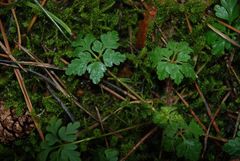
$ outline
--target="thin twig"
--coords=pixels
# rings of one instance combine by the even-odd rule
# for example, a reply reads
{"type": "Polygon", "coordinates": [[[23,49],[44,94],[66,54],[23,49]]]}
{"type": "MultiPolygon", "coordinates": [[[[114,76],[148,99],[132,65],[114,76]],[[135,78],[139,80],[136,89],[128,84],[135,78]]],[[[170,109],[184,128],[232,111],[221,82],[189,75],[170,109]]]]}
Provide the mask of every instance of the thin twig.
{"type": "Polygon", "coordinates": [[[180,93],[175,90],[176,93],[183,103],[189,110],[191,114],[199,125],[201,126],[204,131],[207,131],[207,128],[205,126],[198,117],[189,105],[187,101],[182,97],[180,93]]]}
{"type": "Polygon", "coordinates": [[[208,115],[211,120],[214,120],[213,123],[214,128],[218,135],[219,133],[220,135],[220,130],[218,126],[213,118],[211,110],[207,102],[207,101],[204,96],[197,83],[198,82],[195,82],[195,86],[197,90],[198,93],[202,99],[206,108],[207,112],[208,115]]]}
{"type": "Polygon", "coordinates": [[[238,112],[237,121],[236,119],[235,127],[233,135],[233,138],[235,138],[238,130],[239,130],[240,118],[240,112],[238,112]]]}
{"type": "Polygon", "coordinates": [[[101,135],[102,136],[95,136],[87,138],[73,142],[69,143],[70,144],[78,144],[80,143],[89,141],[104,137],[113,135],[123,132],[134,129],[141,127],[147,124],[145,123],[141,123],[143,124],[139,124],[129,127],[115,131],[101,135]]]}
{"type": "Polygon", "coordinates": [[[217,20],[217,21],[226,27],[232,30],[233,31],[238,32],[236,33],[240,34],[240,30],[239,30],[228,24],[220,20],[217,20]]]}
{"type": "MultiPolygon", "coordinates": [[[[28,109],[31,114],[33,112],[33,108],[29,95],[28,95],[26,87],[24,83],[23,78],[21,74],[19,69],[15,68],[14,67],[14,72],[16,76],[20,87],[22,92],[28,109]]],[[[1,20],[0,18],[0,28],[5,45],[7,51],[5,52],[8,53],[9,57],[12,58],[9,56],[13,55],[11,53],[11,50],[6,33],[1,20]]],[[[33,117],[32,116],[33,121],[38,132],[41,139],[44,140],[44,135],[37,120],[33,117]]],[[[19,67],[21,67],[20,65],[19,67]]],[[[13,60],[14,62],[14,59],[13,60]]]]}
{"type": "Polygon", "coordinates": [[[187,14],[185,14],[185,18],[187,23],[188,28],[190,33],[192,33],[192,27],[187,14]]]}
{"type": "Polygon", "coordinates": [[[65,70],[64,68],[60,68],[51,64],[46,63],[42,63],[29,61],[21,61],[13,62],[14,61],[0,59],[0,62],[10,64],[16,64],[16,66],[18,62],[18,64],[24,65],[33,66],[39,67],[52,69],[59,70],[65,70]]]}
{"type": "MultiPolygon", "coordinates": [[[[105,132],[102,120],[100,113],[97,107],[95,105],[95,108],[99,122],[101,129],[102,133],[106,133],[105,132]]],[[[108,142],[107,137],[104,137],[106,146],[108,148],[109,147],[109,143],[108,142]]]]}
{"type": "Polygon", "coordinates": [[[106,86],[102,84],[100,84],[100,87],[111,94],[115,97],[121,100],[126,101],[126,99],[117,93],[106,86]]]}
{"type": "MultiPolygon", "coordinates": [[[[94,116],[93,114],[92,114],[87,110],[77,101],[76,97],[75,97],[69,93],[65,90],[64,86],[61,85],[57,79],[56,81],[56,77],[51,72],[46,69],[44,69],[46,73],[47,73],[54,83],[55,88],[59,90],[64,96],[68,98],[72,101],[73,101],[76,106],[77,106],[86,113],[90,116],[95,120],[97,121],[97,120],[94,116]]],[[[27,49],[22,46],[20,46],[22,50],[26,53],[34,60],[38,63],[42,63],[42,59],[41,61],[38,57],[33,54],[27,49]]]]}
{"type": "Polygon", "coordinates": [[[141,140],[135,145],[134,146],[126,155],[127,156],[125,156],[119,161],[123,161],[127,160],[128,157],[142,144],[143,144],[143,142],[147,139],[153,134],[157,131],[158,127],[155,127],[149,131],[142,139],[141,137],[141,140]]]}
{"type": "Polygon", "coordinates": [[[207,24],[207,26],[220,36],[229,42],[233,45],[240,48],[240,45],[235,41],[230,38],[230,37],[223,33],[222,32],[211,25],[209,24],[207,24]]]}
{"type": "MultiPolygon", "coordinates": [[[[21,38],[21,33],[19,25],[18,20],[16,16],[16,13],[14,8],[11,9],[12,13],[12,14],[14,18],[14,20],[16,24],[18,37],[18,44],[20,44],[20,46],[22,41],[21,38]]],[[[9,0],[9,2],[10,4],[10,0],[9,0]]],[[[18,47],[19,49],[21,48],[19,47],[18,47]]]]}
{"type": "Polygon", "coordinates": [[[118,91],[125,95],[134,100],[138,100],[137,99],[135,96],[128,92],[113,84],[105,80],[103,80],[103,84],[104,83],[118,91]]]}
{"type": "Polygon", "coordinates": [[[67,114],[73,123],[75,120],[73,115],[69,110],[67,106],[66,108],[66,106],[61,100],[55,93],[53,89],[52,89],[48,83],[47,84],[47,88],[52,95],[55,100],[59,103],[62,108],[67,114]]]}

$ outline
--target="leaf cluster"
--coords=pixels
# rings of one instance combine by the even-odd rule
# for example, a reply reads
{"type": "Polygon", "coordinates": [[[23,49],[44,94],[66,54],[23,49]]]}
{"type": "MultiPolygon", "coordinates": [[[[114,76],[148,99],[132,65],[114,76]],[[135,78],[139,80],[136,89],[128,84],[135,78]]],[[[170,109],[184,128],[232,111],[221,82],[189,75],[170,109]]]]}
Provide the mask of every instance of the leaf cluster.
{"type": "Polygon", "coordinates": [[[97,40],[93,35],[89,34],[84,37],[79,36],[77,40],[73,42],[72,46],[76,48],[75,49],[74,54],[76,58],[69,64],[67,69],[66,72],[67,75],[77,75],[81,76],[86,73],[86,71],[90,74],[90,78],[93,82],[95,84],[99,83],[107,69],[107,67],[111,67],[114,65],[118,65],[122,62],[124,62],[126,58],[124,54],[122,54],[119,52],[115,51],[119,46],[118,39],[119,41],[118,33],[114,31],[110,32],[108,32],[100,36],[100,40],[97,40]]]}
{"type": "Polygon", "coordinates": [[[47,126],[47,134],[44,141],[41,144],[41,151],[38,156],[38,159],[41,161],[51,160],[52,161],[80,161],[80,154],[77,150],[76,152],[77,146],[77,145],[71,143],[77,140],[77,135],[76,137],[77,130],[80,126],[79,122],[70,123],[66,126],[62,126],[62,120],[54,118],[50,119],[49,126],[47,126]]]}
{"type": "Polygon", "coordinates": [[[173,79],[176,84],[180,84],[182,81],[184,77],[195,79],[195,74],[193,66],[190,63],[190,58],[191,60],[190,53],[194,51],[189,47],[189,46],[187,42],[178,42],[170,41],[165,48],[156,47],[150,54],[150,61],[152,62],[153,66],[156,70],[158,77],[159,80],[163,80],[170,77],[172,79],[173,79]]]}
{"type": "Polygon", "coordinates": [[[160,111],[155,114],[153,118],[154,123],[158,124],[159,125],[164,128],[163,137],[162,142],[163,140],[163,148],[167,151],[171,152],[176,150],[178,158],[179,157],[183,157],[188,160],[193,161],[197,161],[199,158],[202,146],[199,140],[199,138],[203,133],[202,129],[201,129],[197,123],[193,120],[188,125],[180,114],[177,112],[175,107],[162,107],[160,111]]]}
{"type": "Polygon", "coordinates": [[[223,147],[223,150],[229,154],[229,155],[234,156],[240,156],[240,130],[237,134],[237,137],[228,141],[223,147]]]}

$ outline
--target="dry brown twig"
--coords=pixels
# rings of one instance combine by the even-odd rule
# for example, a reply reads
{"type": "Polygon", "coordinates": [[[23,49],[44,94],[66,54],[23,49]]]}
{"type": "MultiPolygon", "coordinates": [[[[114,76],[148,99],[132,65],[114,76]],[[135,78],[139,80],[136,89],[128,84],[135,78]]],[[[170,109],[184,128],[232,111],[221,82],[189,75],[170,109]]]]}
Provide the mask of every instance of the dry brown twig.
{"type": "MultiPolygon", "coordinates": [[[[99,108],[95,106],[96,114],[97,112],[97,117],[99,121],[100,126],[102,133],[105,133],[105,131],[102,120],[100,113],[98,109],[99,108]]],[[[109,143],[108,142],[107,137],[104,137],[106,146],[108,148],[109,147],[109,143]]]]}
{"type": "Polygon", "coordinates": [[[203,94],[200,88],[197,83],[196,81],[195,83],[195,87],[198,93],[202,99],[207,111],[207,114],[212,121],[213,119],[213,124],[214,128],[218,135],[220,135],[220,130],[216,122],[213,118],[213,116],[210,108],[208,103],[203,94]]]}
{"type": "Polygon", "coordinates": [[[143,144],[143,142],[147,139],[158,130],[158,127],[155,127],[149,131],[144,137],[140,139],[140,141],[136,144],[134,146],[120,161],[124,161],[127,160],[128,157],[135,151],[136,151],[137,148],[142,144],[143,144]]]}
{"type": "MultiPolygon", "coordinates": [[[[24,82],[23,78],[20,72],[20,70],[15,68],[14,71],[15,74],[17,78],[18,82],[23,94],[27,107],[30,113],[34,112],[33,107],[29,96],[25,85],[24,82]]],[[[11,59],[10,55],[11,57],[11,50],[8,40],[5,30],[3,26],[2,20],[0,18],[0,28],[5,45],[6,51],[5,51],[11,59]]],[[[41,139],[44,140],[44,135],[37,120],[33,117],[32,118],[33,120],[36,128],[38,132],[41,139]]],[[[14,59],[13,60],[14,62],[14,59]]]]}
{"type": "Polygon", "coordinates": [[[221,103],[214,114],[214,115],[210,122],[206,133],[204,139],[204,145],[202,154],[202,158],[204,158],[205,153],[207,149],[207,143],[211,127],[215,119],[219,113],[221,109],[222,104],[224,104],[224,103],[230,95],[232,93],[229,91],[222,100],[221,103]]]}
{"type": "Polygon", "coordinates": [[[201,121],[195,113],[191,108],[186,100],[184,99],[180,93],[175,90],[175,92],[180,99],[183,103],[189,110],[191,114],[199,125],[201,126],[204,131],[207,131],[207,129],[203,123],[201,121]]]}

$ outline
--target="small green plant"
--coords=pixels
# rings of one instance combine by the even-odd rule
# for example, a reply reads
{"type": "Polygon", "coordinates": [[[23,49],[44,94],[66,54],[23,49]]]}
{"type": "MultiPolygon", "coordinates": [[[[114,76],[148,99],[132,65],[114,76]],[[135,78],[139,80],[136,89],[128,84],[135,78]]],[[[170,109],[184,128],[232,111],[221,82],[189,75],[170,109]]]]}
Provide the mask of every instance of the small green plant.
{"type": "Polygon", "coordinates": [[[76,132],[77,134],[77,130],[80,126],[79,122],[70,123],[66,126],[62,126],[62,122],[60,119],[52,118],[49,123],[49,126],[47,126],[47,134],[44,141],[41,144],[41,151],[38,156],[39,161],[44,161],[48,160],[53,161],[81,161],[80,156],[80,152],[76,151],[77,147],[77,145],[69,143],[76,141],[77,137],[76,132]]]}
{"type": "Polygon", "coordinates": [[[225,145],[224,143],[224,148],[223,146],[224,151],[228,153],[229,155],[234,156],[240,156],[240,130],[237,134],[237,137],[228,141],[225,145]]]}
{"type": "Polygon", "coordinates": [[[90,78],[93,82],[95,84],[99,83],[103,77],[107,69],[107,67],[111,67],[114,65],[118,65],[122,62],[124,62],[126,58],[124,54],[119,53],[121,52],[114,51],[119,47],[118,40],[119,40],[118,33],[114,31],[100,35],[100,40],[98,40],[92,35],[90,34],[86,35],[83,39],[80,35],[77,40],[73,42],[73,47],[75,47],[74,57],[75,56],[76,57],[69,65],[66,71],[67,76],[68,75],[78,75],[80,76],[86,73],[87,70],[90,75],[90,78]]]}
{"type": "Polygon", "coordinates": [[[199,158],[202,146],[199,140],[199,138],[203,133],[202,129],[201,129],[197,123],[193,120],[188,125],[180,114],[177,112],[175,107],[162,107],[160,111],[156,112],[153,118],[153,122],[160,126],[164,128],[162,143],[163,149],[169,152],[176,151],[178,157],[183,157],[188,160],[193,161],[197,161],[199,158]]]}
{"type": "Polygon", "coordinates": [[[180,84],[182,81],[184,77],[192,78],[193,79],[196,77],[193,66],[189,63],[190,59],[191,58],[189,54],[193,51],[186,42],[178,42],[170,41],[165,48],[156,47],[150,54],[150,60],[153,64],[153,67],[157,69],[156,70],[159,80],[163,80],[169,77],[174,80],[175,84],[180,84]]]}
{"type": "MultiPolygon", "coordinates": [[[[211,47],[211,51],[213,55],[220,56],[224,54],[226,50],[232,49],[230,48],[232,47],[230,43],[223,38],[219,36],[219,35],[212,31],[208,31],[205,35],[206,39],[206,43],[211,47]]],[[[226,28],[225,27],[220,25],[221,24],[213,24],[213,26],[223,32],[226,32],[226,28]]]]}
{"type": "Polygon", "coordinates": [[[221,6],[219,5],[215,5],[214,9],[216,13],[214,14],[218,17],[222,19],[226,20],[231,23],[232,22],[240,15],[240,9],[238,4],[238,0],[221,0],[221,6]]]}

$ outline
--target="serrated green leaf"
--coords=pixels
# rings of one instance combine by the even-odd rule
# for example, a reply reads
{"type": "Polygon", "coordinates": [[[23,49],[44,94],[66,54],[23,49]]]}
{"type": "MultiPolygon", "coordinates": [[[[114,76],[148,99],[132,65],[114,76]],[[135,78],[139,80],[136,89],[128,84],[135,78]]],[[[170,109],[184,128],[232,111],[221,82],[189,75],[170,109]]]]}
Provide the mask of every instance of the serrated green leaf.
{"type": "Polygon", "coordinates": [[[203,131],[199,125],[193,120],[192,120],[189,125],[185,132],[185,136],[186,135],[190,137],[194,137],[192,138],[198,139],[202,134],[203,136],[203,131]]]}
{"type": "Polygon", "coordinates": [[[61,153],[60,149],[56,151],[55,151],[50,154],[50,161],[60,161],[61,157],[60,159],[60,151],[61,153]]]}
{"type": "Polygon", "coordinates": [[[59,141],[58,137],[56,136],[58,135],[54,135],[50,133],[51,134],[47,134],[45,138],[46,143],[50,146],[53,145],[59,141]]]}
{"type": "Polygon", "coordinates": [[[182,143],[178,144],[176,148],[177,152],[177,156],[179,157],[183,157],[191,161],[195,161],[199,160],[201,149],[202,148],[201,143],[197,140],[190,140],[184,139],[182,143]]]}
{"type": "Polygon", "coordinates": [[[42,151],[38,154],[38,156],[37,160],[40,161],[47,161],[47,157],[48,159],[49,153],[50,153],[52,149],[51,148],[47,148],[49,149],[46,149],[42,151]]]}
{"type": "Polygon", "coordinates": [[[217,17],[227,20],[230,22],[234,21],[240,14],[240,9],[238,4],[238,0],[221,0],[221,5],[223,6],[216,5],[214,8],[214,10],[217,12],[215,13],[217,17]]]}
{"type": "MultiPolygon", "coordinates": [[[[211,31],[212,32],[207,32],[206,37],[207,44],[211,46],[212,50],[212,54],[218,56],[222,55],[223,54],[224,54],[226,48],[227,50],[229,43],[224,39],[215,33],[211,31]]],[[[227,29],[223,27],[218,25],[214,24],[214,28],[215,27],[223,32],[227,29]]]]}
{"type": "Polygon", "coordinates": [[[193,49],[189,47],[189,44],[188,43],[183,41],[184,42],[179,42],[177,46],[177,51],[179,54],[177,55],[181,54],[183,54],[187,55],[193,52],[193,49]]]}
{"type": "Polygon", "coordinates": [[[168,62],[159,62],[157,66],[157,72],[158,78],[159,80],[163,80],[169,77],[169,75],[165,70],[167,63],[168,62]]]}
{"type": "MultiPolygon", "coordinates": [[[[174,80],[175,84],[180,84],[182,81],[184,76],[185,76],[183,72],[182,71],[186,71],[185,67],[183,67],[185,70],[180,71],[183,68],[181,67],[183,64],[187,64],[190,59],[190,58],[189,54],[194,51],[189,47],[189,46],[187,42],[175,42],[171,41],[167,44],[167,48],[162,48],[156,47],[150,54],[149,58],[153,65],[153,67],[156,67],[158,78],[160,80],[164,80],[164,79],[169,77],[174,80]]],[[[187,66],[192,68],[191,71],[191,77],[193,74],[193,67],[189,66],[187,66]]]]}
{"type": "Polygon", "coordinates": [[[240,139],[239,137],[235,137],[237,138],[230,140],[225,144],[224,145],[223,150],[232,156],[239,156],[240,154],[240,139]]]}
{"type": "Polygon", "coordinates": [[[215,44],[212,45],[212,54],[215,55],[220,55],[224,54],[225,44],[226,46],[226,41],[222,39],[223,40],[220,39],[218,40],[217,40],[215,44]]]}
{"type": "Polygon", "coordinates": [[[229,15],[226,9],[223,7],[219,5],[215,5],[214,9],[216,13],[214,14],[218,17],[226,20],[229,20],[229,15]]]}
{"type": "Polygon", "coordinates": [[[114,50],[110,49],[106,49],[106,50],[103,55],[103,59],[104,63],[107,67],[111,67],[114,65],[112,64],[118,65],[122,62],[124,62],[126,58],[125,55],[124,55],[119,52],[115,52],[114,50]]]}
{"type": "Polygon", "coordinates": [[[176,64],[169,64],[171,63],[167,64],[165,68],[166,72],[170,74],[170,78],[173,79],[176,84],[180,84],[183,79],[183,75],[180,71],[180,66],[176,64]]]}
{"type": "Polygon", "coordinates": [[[96,40],[97,41],[94,41],[92,48],[93,51],[100,53],[103,49],[103,45],[100,41],[96,40]]]}
{"type": "Polygon", "coordinates": [[[163,140],[163,146],[164,150],[168,152],[172,152],[175,151],[176,146],[178,141],[176,140],[180,140],[178,138],[174,137],[163,137],[165,138],[161,140],[163,140]]]}
{"type": "Polygon", "coordinates": [[[66,70],[66,74],[69,75],[77,75],[81,76],[82,75],[86,72],[87,68],[87,66],[92,60],[93,62],[93,58],[92,58],[90,53],[86,52],[81,52],[79,55],[80,58],[75,59],[69,64],[67,69],[66,70]]]}
{"type": "Polygon", "coordinates": [[[107,32],[106,34],[102,34],[100,38],[103,44],[104,48],[115,49],[117,49],[119,47],[118,40],[119,40],[118,33],[115,31],[111,31],[113,32],[107,32]]]}
{"type": "Polygon", "coordinates": [[[87,70],[88,71],[90,75],[90,79],[92,80],[94,84],[98,84],[100,82],[101,78],[103,78],[105,71],[107,70],[104,64],[100,62],[93,62],[95,63],[90,63],[92,64],[88,65],[87,70]]]}
{"type": "Polygon", "coordinates": [[[107,161],[118,161],[118,157],[119,153],[116,149],[107,149],[104,151],[107,161]]]}
{"type": "Polygon", "coordinates": [[[160,111],[155,112],[153,116],[153,122],[156,124],[164,127],[170,124],[172,124],[176,122],[179,124],[178,127],[181,123],[182,125],[184,121],[181,115],[176,111],[176,107],[162,106],[164,107],[161,107],[160,111]]]}
{"type": "Polygon", "coordinates": [[[184,76],[188,78],[195,79],[196,77],[195,71],[194,71],[192,66],[189,64],[185,63],[186,64],[182,64],[180,67],[180,71],[184,74],[184,76]]]}
{"type": "Polygon", "coordinates": [[[61,127],[62,123],[61,119],[56,119],[58,118],[55,117],[51,118],[51,119],[48,126],[47,125],[46,130],[56,136],[57,134],[58,129],[61,127]]]}
{"type": "Polygon", "coordinates": [[[183,52],[182,52],[178,54],[177,58],[177,62],[181,63],[184,62],[188,62],[189,61],[191,57],[183,52]]]}
{"type": "Polygon", "coordinates": [[[80,52],[88,51],[92,51],[91,50],[92,43],[97,39],[93,36],[94,35],[88,34],[80,41],[79,42],[79,47],[78,47],[80,52]]]}
{"type": "Polygon", "coordinates": [[[62,148],[60,153],[60,157],[62,160],[63,161],[81,161],[80,156],[80,154],[77,150],[76,152],[77,146],[74,144],[65,144],[62,148]]]}
{"type": "Polygon", "coordinates": [[[72,142],[76,140],[77,136],[76,135],[77,130],[80,126],[79,122],[73,122],[75,123],[70,123],[66,126],[68,127],[61,127],[58,132],[58,134],[61,140],[68,142],[72,142]]]}
{"type": "Polygon", "coordinates": [[[157,67],[158,64],[161,60],[161,56],[159,54],[161,50],[161,48],[157,47],[150,53],[150,54],[149,58],[152,63],[153,68],[154,67],[157,67]]]}

